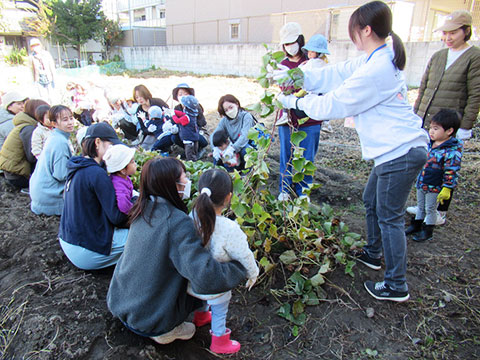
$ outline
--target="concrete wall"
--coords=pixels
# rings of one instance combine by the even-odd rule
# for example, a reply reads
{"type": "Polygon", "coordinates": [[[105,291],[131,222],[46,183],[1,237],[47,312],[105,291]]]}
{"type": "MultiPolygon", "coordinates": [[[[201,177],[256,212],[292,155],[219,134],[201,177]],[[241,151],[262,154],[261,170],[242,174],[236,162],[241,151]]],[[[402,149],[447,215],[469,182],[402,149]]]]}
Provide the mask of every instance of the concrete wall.
{"type": "MultiPolygon", "coordinates": [[[[233,75],[244,76],[258,76],[262,57],[266,52],[264,46],[252,44],[219,44],[217,45],[175,45],[156,47],[131,47],[122,49],[126,67],[130,69],[145,69],[154,65],[159,68],[163,68],[171,70],[191,72],[199,74],[233,75]]],[[[418,86],[428,61],[433,53],[444,47],[442,42],[412,42],[405,44],[407,55],[407,65],[405,72],[407,84],[413,86],[418,86]]],[[[329,49],[332,54],[329,58],[330,63],[336,63],[360,55],[351,42],[333,42],[329,44],[329,49]]],[[[480,42],[472,42],[475,46],[480,46],[480,42]]]]}

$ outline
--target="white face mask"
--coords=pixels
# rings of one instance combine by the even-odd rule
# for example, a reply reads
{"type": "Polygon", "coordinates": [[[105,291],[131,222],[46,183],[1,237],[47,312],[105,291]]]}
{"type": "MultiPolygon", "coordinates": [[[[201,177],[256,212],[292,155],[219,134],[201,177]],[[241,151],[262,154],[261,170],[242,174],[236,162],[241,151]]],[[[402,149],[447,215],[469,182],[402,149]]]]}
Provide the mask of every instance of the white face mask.
{"type": "Polygon", "coordinates": [[[185,200],[190,198],[191,192],[191,188],[192,182],[189,180],[188,179],[186,183],[177,183],[184,186],[184,190],[182,191],[178,191],[182,196],[182,200],[185,200]]]}
{"type": "Polygon", "coordinates": [[[235,106],[233,107],[224,113],[228,116],[228,117],[232,119],[236,118],[236,117],[238,113],[238,108],[239,107],[235,106]]]}
{"type": "Polygon", "coordinates": [[[182,98],[185,96],[178,96],[178,101],[181,105],[182,103],[182,98]]]}
{"type": "Polygon", "coordinates": [[[291,56],[296,56],[299,50],[299,44],[297,43],[293,43],[295,44],[285,45],[284,44],[285,51],[291,56]]]}

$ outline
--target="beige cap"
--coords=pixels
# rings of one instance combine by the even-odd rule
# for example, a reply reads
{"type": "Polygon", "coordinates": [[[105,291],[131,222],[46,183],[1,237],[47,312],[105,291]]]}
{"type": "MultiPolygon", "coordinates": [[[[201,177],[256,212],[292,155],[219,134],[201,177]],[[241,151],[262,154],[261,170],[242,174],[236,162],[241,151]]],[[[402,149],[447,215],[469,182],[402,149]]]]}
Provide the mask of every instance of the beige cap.
{"type": "Polygon", "coordinates": [[[298,23],[294,22],[288,22],[281,28],[279,33],[280,35],[280,43],[281,45],[295,42],[302,33],[301,27],[298,23]]]}
{"type": "Polygon", "coordinates": [[[444,24],[440,27],[433,31],[453,31],[460,28],[465,25],[471,26],[472,22],[472,16],[469,11],[463,10],[457,10],[448,15],[444,24]]]}
{"type": "Polygon", "coordinates": [[[30,47],[37,46],[37,45],[41,45],[41,43],[38,38],[32,38],[31,40],[30,38],[29,45],[30,47]]]}
{"type": "Polygon", "coordinates": [[[128,165],[133,158],[135,153],[135,148],[130,148],[125,145],[118,144],[120,145],[113,145],[108,148],[103,157],[104,162],[105,162],[108,173],[114,173],[123,169],[128,165]]]}
{"type": "Polygon", "coordinates": [[[15,102],[19,102],[27,100],[28,98],[27,96],[23,96],[19,93],[14,91],[10,92],[9,92],[3,95],[2,100],[2,105],[3,105],[5,109],[13,103],[15,102]]]}

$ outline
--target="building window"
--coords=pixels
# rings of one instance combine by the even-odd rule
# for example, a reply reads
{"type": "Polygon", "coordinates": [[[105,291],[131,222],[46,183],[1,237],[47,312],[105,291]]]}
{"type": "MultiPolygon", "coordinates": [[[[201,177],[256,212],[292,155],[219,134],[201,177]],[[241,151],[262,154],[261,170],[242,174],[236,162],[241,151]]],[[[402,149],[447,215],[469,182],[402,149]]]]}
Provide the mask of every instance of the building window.
{"type": "Polygon", "coordinates": [[[238,23],[234,23],[230,24],[230,40],[234,41],[239,40],[240,36],[239,35],[239,30],[240,24],[238,23]]]}
{"type": "Polygon", "coordinates": [[[165,17],[165,11],[160,11],[159,13],[159,17],[160,19],[164,19],[165,17]]]}

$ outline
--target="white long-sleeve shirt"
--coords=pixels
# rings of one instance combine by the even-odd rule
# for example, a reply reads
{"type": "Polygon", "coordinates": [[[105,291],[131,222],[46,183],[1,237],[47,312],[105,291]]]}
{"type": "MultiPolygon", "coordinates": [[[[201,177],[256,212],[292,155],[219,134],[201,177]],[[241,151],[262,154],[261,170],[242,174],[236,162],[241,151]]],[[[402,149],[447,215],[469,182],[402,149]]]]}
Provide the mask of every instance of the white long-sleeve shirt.
{"type": "Polygon", "coordinates": [[[422,129],[422,119],[415,114],[407,99],[407,90],[403,72],[397,69],[392,62],[394,55],[392,50],[388,46],[374,52],[368,62],[366,55],[334,65],[304,71],[305,75],[304,86],[305,90],[312,93],[297,101],[297,107],[313,119],[338,119],[353,115],[356,129],[360,138],[363,158],[367,160],[373,159],[376,166],[404,155],[413,147],[423,147],[427,148],[428,138],[426,131],[422,129]],[[322,92],[324,96],[316,96],[322,92]]]}

